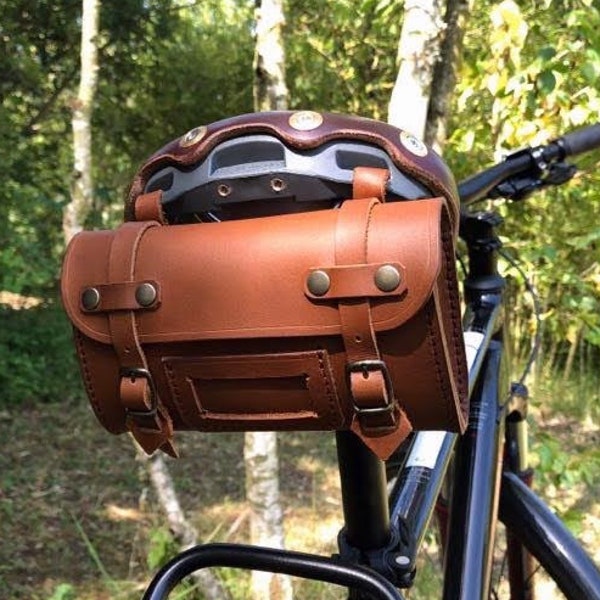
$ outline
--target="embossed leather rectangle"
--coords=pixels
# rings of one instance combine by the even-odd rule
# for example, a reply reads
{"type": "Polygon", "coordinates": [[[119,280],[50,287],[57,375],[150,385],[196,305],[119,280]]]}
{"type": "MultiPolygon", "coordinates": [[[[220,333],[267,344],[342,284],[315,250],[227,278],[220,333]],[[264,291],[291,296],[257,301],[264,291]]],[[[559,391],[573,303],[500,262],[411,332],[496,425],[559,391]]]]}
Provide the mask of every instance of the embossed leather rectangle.
{"type": "Polygon", "coordinates": [[[261,429],[278,428],[319,429],[335,429],[343,425],[343,414],[339,405],[327,351],[310,351],[285,354],[191,357],[168,357],[163,360],[173,401],[189,428],[202,427],[219,428],[219,422],[228,429],[237,428],[245,430],[252,424],[262,423],[261,429]]]}

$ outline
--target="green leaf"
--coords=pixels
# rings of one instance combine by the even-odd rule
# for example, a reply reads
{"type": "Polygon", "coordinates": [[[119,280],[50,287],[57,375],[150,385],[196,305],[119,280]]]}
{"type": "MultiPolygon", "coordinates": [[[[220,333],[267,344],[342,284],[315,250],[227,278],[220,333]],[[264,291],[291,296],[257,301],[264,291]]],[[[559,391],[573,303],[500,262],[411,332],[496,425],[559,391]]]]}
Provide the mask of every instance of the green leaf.
{"type": "Polygon", "coordinates": [[[556,78],[553,72],[547,70],[541,72],[538,77],[538,82],[540,91],[547,95],[553,92],[556,87],[556,78]]]}
{"type": "Polygon", "coordinates": [[[538,51],[538,56],[541,60],[545,62],[549,61],[556,56],[556,52],[557,53],[555,48],[550,46],[548,46],[543,48],[538,51]]]}

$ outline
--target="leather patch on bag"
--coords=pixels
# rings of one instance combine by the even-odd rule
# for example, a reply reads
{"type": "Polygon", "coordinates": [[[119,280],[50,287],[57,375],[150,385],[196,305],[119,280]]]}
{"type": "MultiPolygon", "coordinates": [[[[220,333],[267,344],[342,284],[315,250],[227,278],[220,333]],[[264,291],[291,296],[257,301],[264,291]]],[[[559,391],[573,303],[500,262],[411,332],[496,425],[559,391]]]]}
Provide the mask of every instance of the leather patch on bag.
{"type": "Polygon", "coordinates": [[[279,354],[206,357],[168,357],[163,360],[173,400],[189,428],[240,429],[244,430],[257,428],[335,430],[343,425],[343,416],[338,399],[327,353],[323,351],[312,351],[283,354],[279,354]]]}

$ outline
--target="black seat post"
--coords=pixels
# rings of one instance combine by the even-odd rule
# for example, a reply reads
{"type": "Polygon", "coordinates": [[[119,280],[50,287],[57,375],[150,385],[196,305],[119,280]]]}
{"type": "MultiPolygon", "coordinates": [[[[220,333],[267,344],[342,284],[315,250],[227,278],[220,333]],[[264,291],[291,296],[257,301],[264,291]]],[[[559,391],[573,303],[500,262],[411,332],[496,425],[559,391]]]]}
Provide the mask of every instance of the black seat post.
{"type": "Polygon", "coordinates": [[[357,551],[369,551],[385,547],[390,540],[390,521],[386,485],[385,465],[356,435],[348,431],[341,431],[336,433],[337,450],[341,484],[342,499],[345,527],[342,533],[348,546],[357,551]]]}

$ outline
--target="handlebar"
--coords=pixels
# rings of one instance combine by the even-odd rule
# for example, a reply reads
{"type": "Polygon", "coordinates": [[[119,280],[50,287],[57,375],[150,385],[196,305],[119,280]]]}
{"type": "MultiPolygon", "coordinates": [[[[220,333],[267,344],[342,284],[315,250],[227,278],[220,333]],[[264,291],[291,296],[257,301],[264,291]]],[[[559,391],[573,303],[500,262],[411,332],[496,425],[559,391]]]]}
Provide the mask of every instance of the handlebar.
{"type": "Polygon", "coordinates": [[[600,123],[568,133],[558,140],[557,143],[562,143],[567,156],[572,156],[584,153],[599,147],[600,145],[600,123]]]}
{"type": "Polygon", "coordinates": [[[572,177],[575,172],[575,168],[562,162],[566,157],[578,155],[600,147],[600,122],[569,133],[543,146],[528,148],[509,155],[503,162],[493,166],[461,182],[458,187],[461,203],[464,207],[478,200],[500,196],[520,200],[533,191],[546,185],[563,183],[572,177]]]}

